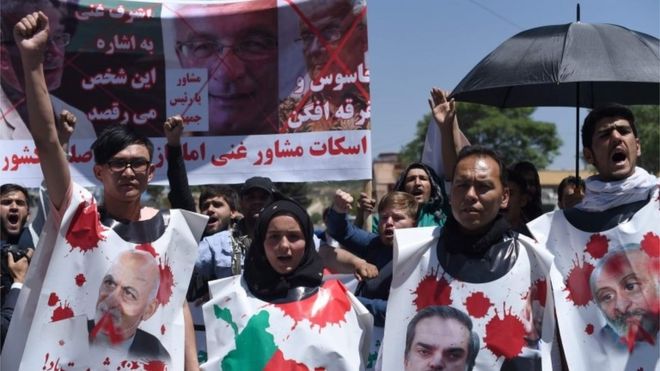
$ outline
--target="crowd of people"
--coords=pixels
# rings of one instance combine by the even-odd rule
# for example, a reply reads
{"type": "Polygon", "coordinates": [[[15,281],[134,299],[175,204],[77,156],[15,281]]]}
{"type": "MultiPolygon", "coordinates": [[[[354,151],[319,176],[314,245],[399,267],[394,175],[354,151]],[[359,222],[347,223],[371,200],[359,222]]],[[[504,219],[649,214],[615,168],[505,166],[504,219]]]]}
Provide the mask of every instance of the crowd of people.
{"type": "MultiPolygon", "coordinates": [[[[181,149],[183,121],[178,115],[165,120],[171,211],[145,207],[141,198],[154,174],[152,141],[123,125],[112,126],[100,133],[93,145],[95,177],[104,188],[101,200],[73,182],[66,153],[68,139],[77,128],[76,115],[66,112],[56,117],[44,64],[58,21],[40,10],[18,20],[13,32],[18,52],[29,131],[39,152],[44,179],[43,192],[50,209],[46,223],[35,233],[28,224],[30,197],[25,187],[5,183],[0,190],[2,258],[2,366],[12,370],[42,362],[41,350],[60,355],[72,367],[107,368],[114,360],[158,361],[173,369],[200,369],[188,302],[203,303],[214,320],[206,316],[208,357],[204,365],[214,369],[292,369],[299,363],[332,369],[483,369],[530,370],[552,368],[588,369],[594,361],[579,354],[596,349],[572,336],[574,332],[597,332],[602,354],[621,354],[623,369],[657,369],[660,301],[658,267],[658,179],[636,165],[641,150],[634,117],[628,108],[614,104],[594,109],[585,120],[582,135],[585,158],[597,171],[585,181],[569,176],[558,187],[558,210],[544,214],[541,205],[541,186],[535,166],[523,160],[507,167],[493,149],[469,144],[461,133],[454,102],[438,89],[431,90],[430,106],[443,139],[443,178],[429,165],[419,162],[408,164],[391,191],[379,200],[338,189],[324,216],[328,239],[316,237],[308,212],[265,177],[253,176],[237,187],[221,184],[204,186],[197,202],[190,188],[181,149]],[[42,331],[71,331],[80,327],[89,353],[67,353],[65,345],[37,347],[42,331]],[[594,258],[579,283],[558,258],[586,251],[594,258]],[[492,320],[508,314],[516,318],[498,341],[492,338],[492,320]],[[359,283],[353,293],[335,280],[323,280],[331,273],[354,275],[359,283]],[[579,314],[591,300],[603,314],[601,321],[579,314]],[[426,290],[416,277],[431,274],[432,289],[426,290]],[[50,308],[58,305],[72,312],[59,318],[50,308]],[[373,227],[365,231],[362,221],[374,212],[373,227]],[[55,299],[70,286],[69,304],[55,299]],[[553,283],[553,274],[566,284],[565,289],[553,283]],[[92,279],[94,270],[100,270],[98,286],[92,279]],[[84,271],[93,288],[86,291],[84,271]],[[472,305],[476,296],[488,305],[472,305]],[[76,320],[89,307],[91,316],[76,320]],[[303,329],[302,321],[319,325],[303,329]],[[49,327],[66,320],[69,326],[49,327]],[[358,217],[355,223],[348,218],[353,211],[358,217]],[[100,348],[102,358],[90,355],[100,348]]],[[[186,44],[182,44],[180,58],[184,59],[186,44]]]]}

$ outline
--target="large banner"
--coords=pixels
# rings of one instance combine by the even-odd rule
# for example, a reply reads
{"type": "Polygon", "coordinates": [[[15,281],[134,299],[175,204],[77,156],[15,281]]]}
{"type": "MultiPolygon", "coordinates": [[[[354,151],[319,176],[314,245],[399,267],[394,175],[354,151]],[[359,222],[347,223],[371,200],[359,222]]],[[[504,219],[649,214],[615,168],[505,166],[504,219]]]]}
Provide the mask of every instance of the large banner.
{"type": "Polygon", "coordinates": [[[547,279],[552,257],[536,250],[532,241],[520,238],[517,258],[508,272],[496,279],[485,282],[468,282],[452,276],[440,265],[437,249],[441,228],[428,227],[396,230],[393,277],[387,311],[382,352],[382,371],[415,370],[455,365],[456,369],[479,370],[552,370],[550,351],[554,334],[554,314],[551,294],[547,279]]]}
{"type": "Polygon", "coordinates": [[[557,318],[565,356],[570,369],[617,370],[660,370],[660,346],[657,340],[660,327],[660,203],[659,193],[656,189],[648,204],[634,214],[632,218],[609,230],[597,233],[579,230],[569,223],[561,210],[543,215],[529,224],[530,230],[555,257],[551,275],[557,312],[557,318]]]}
{"type": "Polygon", "coordinates": [[[2,370],[13,370],[182,370],[184,362],[184,327],[182,309],[196,257],[196,246],[206,224],[207,217],[181,210],[162,211],[152,219],[129,224],[111,223],[102,216],[92,195],[83,188],[75,185],[71,202],[59,219],[53,210],[45,226],[16,306],[21,309],[14,312],[2,353],[2,370]]]}
{"type": "MultiPolygon", "coordinates": [[[[46,78],[56,115],[65,108],[79,118],[70,148],[75,180],[84,185],[92,185],[90,144],[103,129],[114,122],[130,125],[156,140],[156,153],[154,161],[158,167],[166,167],[163,122],[169,115],[180,114],[185,122],[184,155],[191,184],[216,183],[238,183],[255,174],[271,177],[275,181],[300,181],[366,179],[371,177],[369,70],[367,64],[366,2],[362,1],[332,0],[283,0],[154,2],[81,0],[64,2],[57,8],[45,0],[37,7],[50,18],[51,42],[46,53],[45,68],[46,78]]],[[[41,178],[37,155],[29,133],[18,51],[10,37],[16,15],[36,10],[18,0],[2,1],[2,52],[11,68],[2,68],[2,91],[0,95],[0,175],[28,186],[37,186],[41,178]]],[[[165,171],[157,171],[155,183],[165,183],[165,171]]]]}

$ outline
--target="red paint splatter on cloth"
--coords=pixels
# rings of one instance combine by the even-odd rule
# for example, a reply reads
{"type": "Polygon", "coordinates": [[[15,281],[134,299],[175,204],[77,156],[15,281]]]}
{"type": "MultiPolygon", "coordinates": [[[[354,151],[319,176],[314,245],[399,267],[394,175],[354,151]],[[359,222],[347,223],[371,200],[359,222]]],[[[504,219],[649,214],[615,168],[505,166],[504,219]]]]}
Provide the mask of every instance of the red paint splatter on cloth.
{"type": "Polygon", "coordinates": [[[92,198],[92,203],[84,202],[79,205],[73,217],[65,238],[72,247],[71,251],[77,248],[84,253],[98,247],[98,242],[105,239],[102,233],[107,229],[101,224],[96,204],[92,198]]]}
{"type": "Polygon", "coordinates": [[[592,295],[589,283],[589,279],[591,274],[594,269],[593,265],[585,261],[581,267],[579,260],[574,261],[574,265],[569,272],[565,284],[566,288],[563,290],[568,292],[566,299],[572,301],[575,306],[585,306],[592,300],[592,295]]]}
{"type": "Polygon", "coordinates": [[[82,287],[85,282],[86,282],[86,278],[85,278],[84,274],[81,273],[75,276],[75,282],[77,286],[82,287]]]}
{"type": "Polygon", "coordinates": [[[162,324],[160,329],[161,335],[164,335],[166,331],[166,328],[164,324],[162,324]]]}
{"type": "Polygon", "coordinates": [[[587,243],[584,251],[589,253],[593,258],[598,259],[602,258],[606,254],[608,250],[608,243],[609,241],[606,236],[597,233],[592,235],[587,243]]]}
{"type": "Polygon", "coordinates": [[[153,360],[143,365],[144,371],[165,371],[166,369],[166,364],[161,361],[155,360],[153,360]]]}
{"type": "Polygon", "coordinates": [[[158,254],[153,246],[149,243],[145,243],[136,246],[135,249],[136,250],[144,251],[150,254],[154,257],[158,257],[159,254],[158,254]]]}
{"type": "Polygon", "coordinates": [[[293,360],[289,360],[285,359],[282,350],[278,349],[273,355],[264,368],[263,371],[278,371],[282,370],[295,371],[309,371],[309,368],[303,364],[297,362],[293,360]]]}
{"type": "Polygon", "coordinates": [[[533,283],[532,290],[531,288],[532,294],[532,300],[537,300],[542,307],[545,307],[546,303],[547,295],[547,281],[544,279],[539,279],[533,283]]]}
{"type": "Polygon", "coordinates": [[[655,341],[654,336],[644,329],[639,323],[635,323],[628,326],[628,332],[626,336],[619,338],[627,346],[629,353],[632,353],[636,342],[639,341],[645,341],[652,345],[655,345],[655,341]]]}
{"type": "Polygon", "coordinates": [[[157,295],[157,300],[159,304],[163,306],[169,303],[173,291],[174,281],[173,274],[170,266],[166,263],[159,266],[160,274],[160,282],[157,295]]]}
{"type": "Polygon", "coordinates": [[[306,319],[311,323],[311,329],[315,325],[319,326],[319,330],[330,324],[338,324],[346,321],[346,313],[350,310],[351,305],[347,295],[345,287],[335,280],[331,280],[324,283],[315,294],[302,300],[274,305],[295,321],[292,329],[296,327],[299,322],[306,319]]]}
{"type": "Polygon", "coordinates": [[[432,271],[420,281],[414,293],[416,297],[413,302],[418,311],[426,307],[434,305],[451,305],[453,301],[451,297],[452,288],[447,280],[443,276],[438,280],[434,271],[432,271]]]}
{"type": "Polygon", "coordinates": [[[62,320],[73,317],[74,313],[67,303],[64,303],[55,308],[51,317],[52,322],[54,322],[62,320]]]}
{"type": "Polygon", "coordinates": [[[652,232],[647,232],[643,237],[643,239],[640,244],[641,245],[641,249],[645,251],[648,256],[656,258],[660,256],[660,237],[652,232]]]}
{"type": "Polygon", "coordinates": [[[48,306],[55,306],[60,300],[58,296],[55,292],[52,292],[49,297],[48,302],[48,306]]]}
{"type": "Polygon", "coordinates": [[[511,308],[507,314],[505,308],[503,318],[500,318],[496,308],[495,314],[485,326],[485,334],[484,341],[485,345],[497,358],[502,357],[509,359],[514,357],[520,354],[522,349],[526,343],[525,337],[526,333],[524,323],[516,316],[511,314],[511,308]]]}
{"type": "Polygon", "coordinates": [[[482,318],[488,313],[489,309],[493,304],[487,296],[485,296],[483,292],[474,292],[467,297],[464,304],[467,310],[471,317],[478,318],[482,318]]]}
{"type": "Polygon", "coordinates": [[[594,331],[594,325],[592,324],[588,324],[585,328],[585,333],[589,334],[587,335],[592,335],[594,331]]]}

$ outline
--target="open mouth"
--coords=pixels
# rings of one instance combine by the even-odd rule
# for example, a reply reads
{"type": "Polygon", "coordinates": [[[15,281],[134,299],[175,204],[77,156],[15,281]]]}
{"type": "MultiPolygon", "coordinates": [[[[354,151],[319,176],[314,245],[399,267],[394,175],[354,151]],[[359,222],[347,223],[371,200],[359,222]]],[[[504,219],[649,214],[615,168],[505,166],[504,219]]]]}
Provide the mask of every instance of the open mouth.
{"type": "Polygon", "coordinates": [[[627,157],[626,156],[625,152],[621,150],[617,150],[612,154],[611,158],[614,163],[617,164],[625,161],[627,157]]]}
{"type": "Polygon", "coordinates": [[[16,214],[9,214],[7,218],[8,223],[13,225],[18,223],[19,221],[19,216],[16,214]]]}
{"type": "Polygon", "coordinates": [[[291,261],[293,257],[291,256],[279,256],[278,255],[277,260],[284,263],[287,263],[291,261]]]}

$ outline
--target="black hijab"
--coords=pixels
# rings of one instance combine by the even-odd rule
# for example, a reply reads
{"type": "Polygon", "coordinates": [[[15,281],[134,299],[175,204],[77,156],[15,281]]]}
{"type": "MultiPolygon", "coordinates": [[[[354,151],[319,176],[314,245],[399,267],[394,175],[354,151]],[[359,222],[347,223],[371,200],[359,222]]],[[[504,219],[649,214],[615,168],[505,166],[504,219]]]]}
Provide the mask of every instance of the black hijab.
{"type": "Polygon", "coordinates": [[[245,260],[244,277],[251,293],[262,300],[269,301],[286,296],[289,290],[300,287],[306,287],[315,288],[321,285],[323,265],[321,258],[315,248],[313,237],[313,226],[310,218],[306,211],[294,200],[276,200],[264,208],[258,218],[253,239],[245,260]],[[283,275],[275,271],[269,263],[265,254],[264,243],[268,226],[271,220],[278,215],[290,215],[298,222],[305,237],[305,249],[300,264],[291,272],[283,275]]]}

